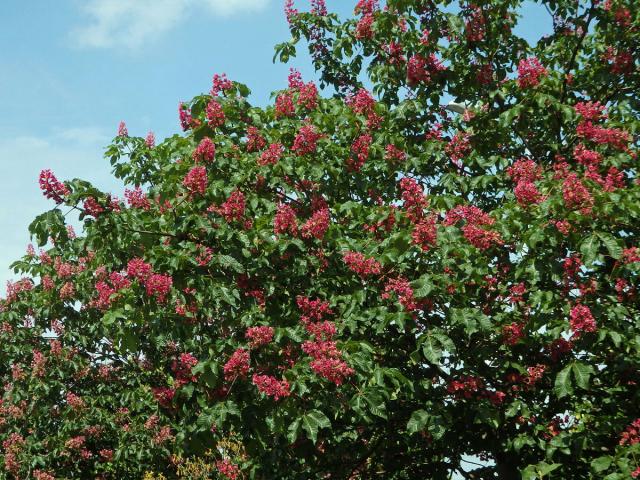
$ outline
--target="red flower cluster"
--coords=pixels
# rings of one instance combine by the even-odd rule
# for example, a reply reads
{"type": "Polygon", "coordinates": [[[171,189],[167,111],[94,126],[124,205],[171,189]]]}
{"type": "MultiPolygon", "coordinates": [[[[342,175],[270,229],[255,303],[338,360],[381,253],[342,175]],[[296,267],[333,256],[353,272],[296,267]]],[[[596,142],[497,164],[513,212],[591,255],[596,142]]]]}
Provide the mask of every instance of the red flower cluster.
{"type": "Polygon", "coordinates": [[[191,169],[187,174],[183,180],[183,185],[191,196],[198,195],[203,195],[206,191],[208,181],[206,168],[203,166],[196,166],[191,169]]]}
{"type": "Polygon", "coordinates": [[[274,217],[274,233],[277,235],[288,233],[293,236],[297,236],[298,232],[297,215],[293,208],[289,205],[281,203],[278,207],[276,214],[274,217]]]}
{"type": "Polygon", "coordinates": [[[543,200],[543,196],[539,191],[534,183],[529,182],[525,181],[520,181],[514,189],[514,195],[517,201],[520,205],[525,207],[531,205],[538,204],[543,200]]]}
{"type": "Polygon", "coordinates": [[[148,295],[156,297],[158,302],[163,303],[171,289],[173,282],[171,277],[172,276],[154,273],[146,279],[145,284],[146,291],[148,295]]]}
{"type": "Polygon", "coordinates": [[[350,251],[343,252],[343,260],[344,262],[350,270],[356,273],[363,278],[370,275],[380,275],[382,267],[380,263],[373,258],[367,258],[362,253],[350,251]]]}
{"type": "Polygon", "coordinates": [[[244,194],[239,190],[234,190],[226,201],[218,207],[213,205],[208,208],[209,212],[220,214],[229,224],[235,220],[241,220],[244,215],[246,203],[244,194]]]}
{"type": "Polygon", "coordinates": [[[329,227],[330,221],[330,213],[328,208],[323,208],[313,213],[313,215],[301,226],[301,234],[303,238],[315,238],[321,241],[329,227]]]}
{"type": "Polygon", "coordinates": [[[517,183],[522,182],[534,182],[542,177],[542,167],[535,163],[535,161],[526,158],[522,158],[518,160],[511,166],[506,169],[507,174],[517,183]]]}
{"type": "Polygon", "coordinates": [[[479,42],[485,37],[485,21],[482,9],[475,5],[470,6],[471,13],[465,24],[465,35],[468,42],[479,42]]]}
{"type": "Polygon", "coordinates": [[[295,112],[295,107],[292,92],[283,92],[277,96],[275,104],[275,117],[278,118],[286,117],[290,117],[294,116],[295,112]]]}
{"type": "Polygon", "coordinates": [[[258,151],[262,149],[266,146],[266,141],[257,128],[253,126],[249,126],[247,129],[247,141],[246,146],[247,152],[253,152],[258,151]]]}
{"type": "Polygon", "coordinates": [[[213,98],[208,104],[206,108],[206,116],[208,123],[211,128],[216,128],[224,125],[226,117],[221,105],[213,98]]]}
{"type": "Polygon", "coordinates": [[[596,125],[589,121],[586,121],[579,124],[576,129],[576,133],[578,137],[585,138],[597,144],[605,144],[620,150],[625,150],[630,139],[630,135],[626,132],[622,130],[614,128],[607,128],[596,125]]]}
{"type": "Polygon", "coordinates": [[[351,148],[352,158],[349,159],[347,163],[350,170],[358,172],[365,163],[369,156],[369,150],[373,140],[371,136],[367,134],[362,134],[353,143],[351,148]]]}
{"type": "Polygon", "coordinates": [[[232,463],[228,459],[224,459],[216,462],[216,468],[220,474],[224,476],[230,480],[237,480],[240,475],[240,470],[238,466],[232,463]]]}
{"type": "Polygon", "coordinates": [[[300,156],[312,154],[316,152],[318,139],[319,140],[323,135],[317,132],[315,126],[310,124],[306,124],[301,127],[294,140],[292,151],[300,156]]]}
{"type": "Polygon", "coordinates": [[[409,220],[414,223],[420,220],[424,214],[423,210],[427,207],[427,200],[421,187],[416,180],[406,177],[400,180],[401,195],[403,202],[403,207],[409,220]]]}
{"type": "Polygon", "coordinates": [[[249,352],[242,348],[238,348],[224,365],[223,370],[226,381],[233,381],[237,376],[245,377],[249,370],[250,357],[249,352]]]}
{"type": "Polygon", "coordinates": [[[593,198],[589,191],[575,173],[569,173],[563,183],[562,191],[565,207],[570,210],[579,210],[584,216],[590,213],[593,206],[593,198]]]}
{"type": "Polygon", "coordinates": [[[170,408],[172,404],[173,399],[175,395],[176,391],[175,389],[166,387],[152,387],[152,392],[156,401],[157,401],[159,405],[165,408],[170,408]]]}
{"type": "Polygon", "coordinates": [[[385,290],[381,298],[386,299],[390,298],[390,292],[395,292],[400,303],[407,311],[412,312],[416,310],[418,306],[416,301],[414,298],[414,292],[408,280],[403,277],[398,277],[394,279],[389,279],[385,286],[385,290]]]}
{"type": "Polygon", "coordinates": [[[181,101],[178,107],[180,123],[183,130],[184,131],[188,130],[192,126],[194,122],[191,114],[191,110],[186,107],[181,101]]]}
{"type": "Polygon", "coordinates": [[[411,235],[414,244],[419,246],[425,252],[429,250],[437,244],[437,224],[435,216],[431,215],[418,221],[415,225],[411,235]]]}
{"type": "Polygon", "coordinates": [[[284,146],[279,143],[274,143],[269,145],[267,149],[260,156],[257,161],[258,165],[263,166],[270,165],[274,165],[278,163],[282,156],[284,152],[284,146]]]}
{"type": "Polygon", "coordinates": [[[55,177],[52,171],[47,169],[48,170],[42,170],[39,177],[39,182],[40,188],[46,198],[54,200],[58,204],[64,202],[64,197],[70,193],[67,187],[55,177]]]}
{"type": "Polygon", "coordinates": [[[406,75],[407,79],[407,83],[410,87],[414,87],[421,83],[425,84],[430,82],[433,74],[447,69],[434,54],[430,54],[430,56],[426,58],[419,54],[415,54],[407,61],[407,71],[406,75]]]}
{"type": "Polygon", "coordinates": [[[274,329],[269,326],[258,326],[248,328],[245,334],[246,338],[250,339],[250,346],[253,348],[257,348],[263,345],[269,344],[273,339],[274,333],[274,329]]]}
{"type": "Polygon", "coordinates": [[[514,322],[502,328],[502,335],[504,343],[511,346],[515,345],[524,337],[523,324],[514,322]]]}
{"type": "MultiPolygon", "coordinates": [[[[171,276],[154,273],[152,267],[139,258],[135,258],[128,262],[127,271],[128,275],[136,279],[145,286],[148,295],[154,295],[160,303],[164,302],[171,289],[173,282],[171,276]]],[[[112,282],[115,277],[113,277],[112,282]]]]}
{"type": "Polygon", "coordinates": [[[624,249],[622,257],[625,264],[629,264],[633,263],[640,262],[640,249],[637,247],[629,247],[631,248],[624,249]]]}
{"type": "Polygon", "coordinates": [[[459,167],[462,165],[462,159],[465,157],[471,152],[472,148],[469,140],[470,138],[469,134],[461,132],[457,132],[445,147],[445,152],[451,159],[453,163],[459,167]]]}
{"type": "Polygon", "coordinates": [[[208,137],[204,137],[200,142],[194,151],[192,155],[193,159],[197,163],[201,161],[206,163],[210,162],[214,160],[216,150],[215,145],[212,140],[208,137]]]}
{"type": "Polygon", "coordinates": [[[626,427],[625,431],[621,434],[621,438],[618,445],[634,445],[640,443],[640,417],[634,421],[630,425],[626,427]]]}
{"type": "Polygon", "coordinates": [[[290,386],[287,380],[279,380],[272,376],[268,375],[253,375],[252,380],[253,384],[258,388],[258,390],[268,396],[273,397],[276,401],[282,398],[288,397],[290,394],[290,386]]]}
{"type": "Polygon", "coordinates": [[[212,80],[212,88],[211,92],[210,92],[212,96],[218,96],[219,93],[233,89],[233,82],[226,77],[228,76],[224,73],[220,75],[215,73],[212,80]]]}
{"type": "Polygon", "coordinates": [[[574,106],[574,111],[583,117],[583,121],[597,121],[602,118],[606,118],[605,109],[607,108],[599,102],[590,102],[577,102],[574,106]]]}
{"type": "Polygon", "coordinates": [[[590,310],[587,306],[581,304],[577,304],[570,310],[570,326],[574,336],[576,337],[580,337],[582,333],[594,332],[598,329],[594,318],[590,310]]]}
{"type": "Polygon", "coordinates": [[[396,162],[402,162],[406,160],[407,156],[405,152],[394,145],[390,144],[385,147],[385,160],[396,162]]]}
{"type": "Polygon", "coordinates": [[[171,368],[176,377],[175,382],[176,388],[190,382],[195,382],[198,378],[192,374],[192,369],[198,364],[198,360],[191,353],[182,353],[177,360],[173,360],[171,368]]]}
{"type": "Polygon", "coordinates": [[[134,208],[138,208],[147,211],[151,208],[151,204],[143,190],[138,186],[133,190],[125,189],[125,197],[130,207],[134,208]]]}
{"type": "Polygon", "coordinates": [[[547,70],[542,65],[538,59],[534,57],[521,60],[518,65],[518,76],[517,83],[519,88],[523,88],[534,87],[538,85],[541,77],[548,74],[547,70]]]}

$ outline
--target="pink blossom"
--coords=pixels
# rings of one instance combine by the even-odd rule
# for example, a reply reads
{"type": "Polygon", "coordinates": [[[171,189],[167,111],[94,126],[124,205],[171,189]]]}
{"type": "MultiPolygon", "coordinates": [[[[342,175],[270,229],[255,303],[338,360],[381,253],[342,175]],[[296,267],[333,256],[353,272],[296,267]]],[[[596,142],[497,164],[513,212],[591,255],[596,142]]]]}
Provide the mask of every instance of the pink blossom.
{"type": "Polygon", "coordinates": [[[330,213],[328,208],[324,208],[317,211],[301,226],[301,234],[303,238],[315,238],[321,241],[329,227],[330,221],[330,213]]]}
{"type": "Polygon", "coordinates": [[[212,140],[208,137],[204,137],[200,142],[194,151],[192,155],[193,159],[197,163],[201,161],[207,163],[212,162],[214,159],[216,150],[215,145],[212,140]]]}
{"type": "Polygon", "coordinates": [[[194,167],[188,172],[183,181],[183,186],[186,188],[190,195],[203,195],[206,191],[208,181],[206,168],[203,165],[194,167]]]}
{"type": "Polygon", "coordinates": [[[537,58],[533,57],[521,60],[518,65],[518,76],[517,83],[520,88],[534,87],[538,85],[542,76],[546,76],[548,73],[537,58]]]}
{"type": "Polygon", "coordinates": [[[213,128],[221,127],[225,122],[226,117],[221,105],[213,98],[208,104],[206,108],[206,116],[209,126],[213,128]]]}
{"type": "Polygon", "coordinates": [[[299,131],[293,141],[292,151],[300,156],[312,154],[316,152],[318,140],[324,135],[317,133],[315,126],[310,124],[306,124],[299,128],[299,131]]]}
{"type": "Polygon", "coordinates": [[[118,136],[121,137],[128,137],[128,132],[127,127],[124,121],[122,121],[119,123],[118,132],[118,136]]]}
{"type": "Polygon", "coordinates": [[[167,295],[170,291],[173,283],[171,276],[159,274],[154,273],[149,276],[145,281],[145,286],[147,294],[155,296],[159,303],[163,303],[165,300],[167,295]]]}
{"type": "Polygon", "coordinates": [[[273,397],[276,401],[289,396],[290,394],[290,386],[286,379],[278,380],[274,377],[269,375],[256,375],[254,374],[252,378],[252,382],[258,389],[261,392],[268,396],[273,397]]]}
{"type": "Polygon", "coordinates": [[[137,208],[147,211],[151,208],[151,204],[149,200],[146,195],[141,188],[142,187],[137,186],[134,190],[125,189],[125,197],[130,207],[137,208]]]}
{"type": "Polygon", "coordinates": [[[273,339],[274,333],[274,329],[269,326],[258,326],[247,329],[245,336],[250,340],[250,344],[252,348],[257,348],[263,345],[269,344],[273,339]]]}
{"type": "Polygon", "coordinates": [[[297,236],[298,232],[298,226],[296,213],[290,205],[281,203],[278,206],[277,212],[274,218],[274,233],[277,235],[288,233],[293,236],[297,236]]]}
{"type": "Polygon", "coordinates": [[[570,325],[575,337],[580,337],[583,332],[595,332],[597,328],[595,320],[590,310],[586,305],[578,304],[571,309],[570,316],[570,325]]]}
{"type": "Polygon", "coordinates": [[[249,352],[242,348],[238,348],[224,365],[223,370],[226,381],[233,381],[237,376],[245,377],[249,370],[249,365],[250,359],[249,352]]]}
{"type": "Polygon", "coordinates": [[[362,253],[350,251],[343,252],[343,260],[349,269],[364,278],[364,277],[372,275],[378,275],[381,273],[382,267],[380,263],[373,258],[367,258],[362,253]]]}
{"type": "Polygon", "coordinates": [[[39,179],[40,188],[46,198],[54,200],[57,203],[64,203],[64,197],[70,193],[68,188],[61,182],[57,179],[51,170],[42,170],[39,179]]]}
{"type": "Polygon", "coordinates": [[[257,161],[258,165],[263,166],[270,165],[274,165],[278,163],[282,156],[284,152],[284,146],[279,143],[275,143],[269,145],[267,149],[261,154],[257,161]]]}

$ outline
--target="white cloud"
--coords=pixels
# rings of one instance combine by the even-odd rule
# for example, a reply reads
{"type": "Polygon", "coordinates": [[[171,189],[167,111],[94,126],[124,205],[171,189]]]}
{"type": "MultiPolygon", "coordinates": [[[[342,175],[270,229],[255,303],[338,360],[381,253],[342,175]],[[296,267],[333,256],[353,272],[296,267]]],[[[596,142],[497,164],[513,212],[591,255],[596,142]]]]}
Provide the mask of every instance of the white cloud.
{"type": "Polygon", "coordinates": [[[4,284],[15,275],[7,268],[14,261],[22,256],[29,241],[28,226],[35,216],[53,207],[53,203],[43,197],[38,185],[38,177],[41,169],[52,169],[60,181],[77,177],[89,180],[102,190],[111,191],[121,196],[123,187],[111,177],[109,162],[103,158],[103,149],[109,142],[109,136],[99,128],[87,127],[76,128],[55,130],[51,135],[41,136],[30,136],[0,137],[0,178],[4,179],[0,193],[0,229],[3,233],[0,254],[0,296],[4,295],[4,284]]]}
{"type": "Polygon", "coordinates": [[[82,7],[82,11],[89,18],[86,24],[78,27],[71,31],[71,39],[77,46],[85,48],[98,48],[121,47],[137,49],[147,42],[154,40],[176,27],[190,15],[201,11],[217,16],[228,16],[233,14],[256,12],[266,7],[270,0],[89,0],[82,7]]]}

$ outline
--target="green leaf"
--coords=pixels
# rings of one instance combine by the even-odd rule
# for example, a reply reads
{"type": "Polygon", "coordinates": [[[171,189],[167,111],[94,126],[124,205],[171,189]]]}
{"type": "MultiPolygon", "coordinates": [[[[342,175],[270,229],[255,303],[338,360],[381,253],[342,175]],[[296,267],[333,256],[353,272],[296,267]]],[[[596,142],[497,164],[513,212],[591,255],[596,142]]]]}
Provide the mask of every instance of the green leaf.
{"type": "Polygon", "coordinates": [[[428,425],[430,416],[426,411],[422,410],[418,410],[413,412],[413,413],[407,424],[407,431],[411,434],[424,430],[427,425],[428,425]]]}
{"type": "Polygon", "coordinates": [[[620,259],[622,255],[622,248],[618,242],[612,234],[600,232],[598,236],[602,241],[606,248],[609,253],[609,255],[615,259],[620,259]]]}
{"type": "Polygon", "coordinates": [[[600,246],[600,240],[597,234],[593,234],[583,240],[580,246],[580,251],[582,255],[584,263],[588,264],[593,263],[598,253],[600,246]]]}
{"type": "Polygon", "coordinates": [[[327,418],[325,414],[318,410],[313,410],[305,414],[302,418],[302,427],[307,433],[308,438],[315,444],[317,441],[317,434],[319,429],[324,428],[330,428],[331,426],[330,420],[327,418]]]}
{"type": "Polygon", "coordinates": [[[594,373],[594,368],[590,365],[586,365],[580,362],[576,362],[572,364],[572,369],[573,375],[575,379],[576,385],[583,389],[588,389],[590,376],[594,373]]]}
{"type": "Polygon", "coordinates": [[[599,473],[603,472],[609,468],[613,460],[611,456],[602,456],[604,457],[599,457],[595,459],[591,462],[591,467],[595,473],[599,473]]]}
{"type": "Polygon", "coordinates": [[[572,369],[572,365],[568,365],[557,374],[554,387],[555,392],[558,398],[562,398],[573,393],[573,389],[571,381],[570,374],[572,369]]]}

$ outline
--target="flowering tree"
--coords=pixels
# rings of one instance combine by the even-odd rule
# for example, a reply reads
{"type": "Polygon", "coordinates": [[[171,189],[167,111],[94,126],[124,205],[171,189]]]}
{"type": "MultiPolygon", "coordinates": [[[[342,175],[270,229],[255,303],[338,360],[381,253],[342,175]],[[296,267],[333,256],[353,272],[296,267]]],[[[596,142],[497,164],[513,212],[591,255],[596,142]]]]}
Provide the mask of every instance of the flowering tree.
{"type": "Polygon", "coordinates": [[[116,177],[128,185],[122,200],[78,179],[62,183],[49,171],[41,172],[41,188],[57,207],[36,218],[30,229],[39,246],[13,265],[22,278],[10,284],[0,314],[2,478],[180,478],[331,479],[500,478],[626,479],[640,474],[640,314],[637,289],[640,270],[640,192],[638,166],[640,20],[631,0],[592,1],[543,0],[553,20],[553,32],[532,46],[514,33],[522,1],[493,0],[456,5],[436,0],[389,0],[382,10],[375,0],[359,0],[352,19],[341,21],[316,0],[310,12],[299,12],[289,0],[285,9],[294,39],[276,47],[276,57],[285,61],[295,53],[299,39],[306,40],[322,83],[336,93],[326,99],[294,70],[270,108],[251,107],[246,86],[215,75],[211,92],[179,106],[183,134],[164,139],[130,137],[124,124],[107,152],[116,177]],[[65,223],[68,208],[78,211],[85,227],[78,237],[65,223]]]}

